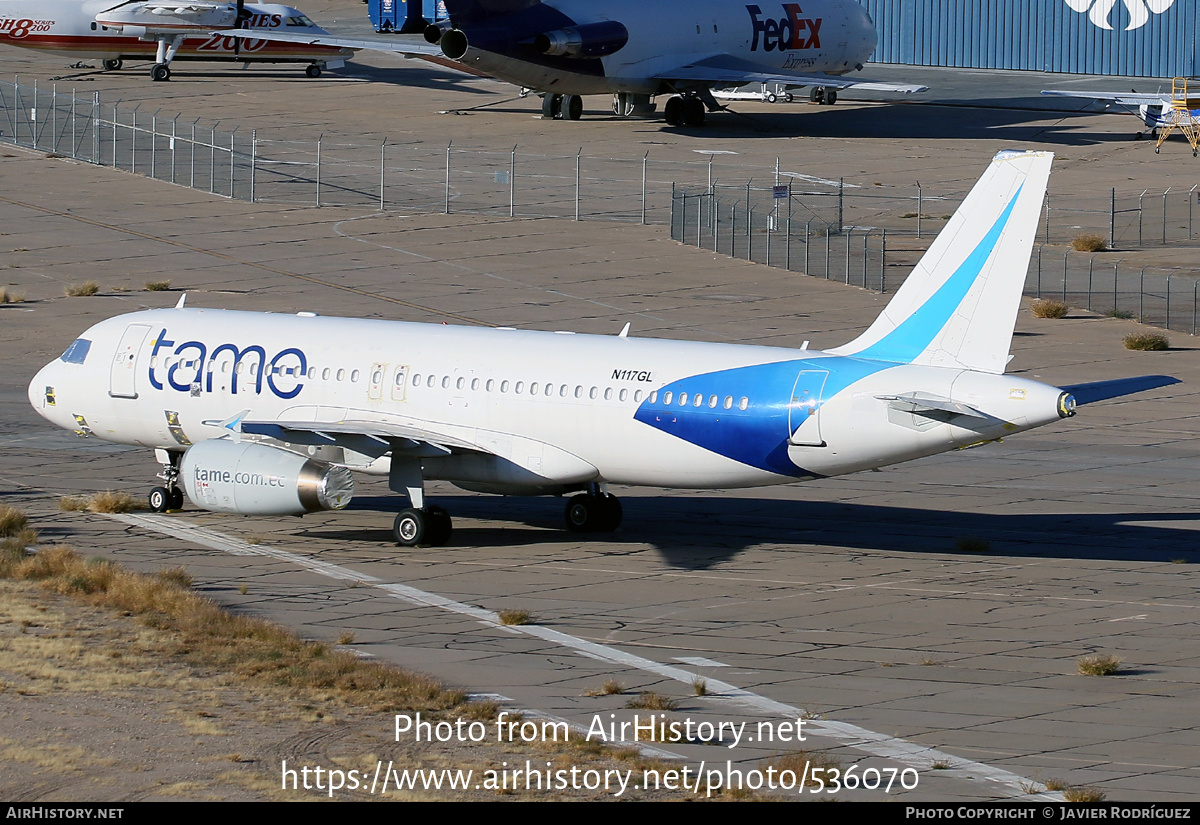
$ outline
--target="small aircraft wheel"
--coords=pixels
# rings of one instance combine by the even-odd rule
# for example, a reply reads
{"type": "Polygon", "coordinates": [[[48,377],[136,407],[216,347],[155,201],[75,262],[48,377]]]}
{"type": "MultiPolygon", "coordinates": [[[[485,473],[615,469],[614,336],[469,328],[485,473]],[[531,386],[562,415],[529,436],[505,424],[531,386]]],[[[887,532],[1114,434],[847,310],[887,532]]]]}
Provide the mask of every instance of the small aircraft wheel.
{"type": "Polygon", "coordinates": [[[427,515],[424,511],[412,508],[406,508],[399,513],[394,522],[393,530],[395,538],[400,545],[411,547],[425,543],[429,527],[427,515]]]}
{"type": "Polygon", "coordinates": [[[563,99],[562,95],[547,93],[543,96],[542,105],[542,117],[545,119],[556,119],[561,117],[561,112],[563,99]]]}
{"type": "Polygon", "coordinates": [[[583,110],[583,104],[582,97],[578,95],[568,95],[563,98],[562,110],[564,118],[576,121],[581,118],[583,110]]]}
{"type": "Polygon", "coordinates": [[[776,103],[778,99],[777,95],[773,93],[768,93],[766,96],[766,101],[772,104],[776,103]]]}
{"type": "Polygon", "coordinates": [[[825,93],[825,99],[824,101],[825,105],[834,105],[837,100],[837,94],[836,90],[832,89],[828,89],[825,93]]]}
{"type": "Polygon", "coordinates": [[[184,500],[184,494],[181,488],[176,487],[170,490],[169,501],[169,509],[174,510],[180,510],[183,508],[184,500]]]}
{"type": "Polygon", "coordinates": [[[105,70],[110,71],[117,71],[121,69],[123,65],[123,61],[118,58],[116,59],[109,59],[103,60],[102,65],[105,70]]]}
{"type": "Polygon", "coordinates": [[[591,532],[596,529],[596,523],[599,519],[600,507],[595,505],[600,501],[592,496],[581,493],[577,495],[572,495],[566,504],[566,510],[564,514],[566,521],[566,528],[572,532],[591,532]]]}
{"type": "Polygon", "coordinates": [[[623,516],[623,510],[619,499],[615,496],[611,494],[605,494],[601,500],[603,508],[603,517],[600,525],[598,529],[605,532],[611,532],[616,530],[620,526],[623,516]]]}
{"type": "Polygon", "coordinates": [[[322,69],[320,65],[316,64],[311,64],[306,67],[305,73],[310,78],[319,78],[322,73],[322,69]]]}
{"type": "Polygon", "coordinates": [[[433,546],[442,546],[448,543],[452,532],[452,521],[448,512],[443,508],[436,506],[428,506],[423,509],[427,520],[426,543],[433,546]]]}
{"type": "Polygon", "coordinates": [[[684,106],[684,102],[683,98],[677,97],[672,97],[665,103],[664,114],[664,118],[667,125],[674,127],[680,126],[683,122],[684,106]]]}
{"type": "Polygon", "coordinates": [[[786,103],[794,103],[794,95],[790,92],[784,94],[784,99],[786,103]]]}
{"type": "Polygon", "coordinates": [[[1155,153],[1158,154],[1160,153],[1161,147],[1156,146],[1155,149],[1155,153]]]}
{"type": "Polygon", "coordinates": [[[151,511],[159,513],[163,513],[170,509],[171,501],[171,491],[164,487],[155,487],[150,492],[148,496],[148,505],[151,511]]]}
{"type": "Polygon", "coordinates": [[[169,66],[165,64],[156,64],[151,70],[152,81],[161,82],[169,80],[171,72],[169,66]]]}
{"type": "Polygon", "coordinates": [[[818,105],[823,105],[825,100],[825,91],[824,87],[815,86],[810,89],[809,96],[810,102],[814,103],[818,105]]]}
{"type": "Polygon", "coordinates": [[[1141,132],[1136,132],[1133,139],[1136,141],[1140,141],[1143,137],[1143,133],[1141,132]]]}

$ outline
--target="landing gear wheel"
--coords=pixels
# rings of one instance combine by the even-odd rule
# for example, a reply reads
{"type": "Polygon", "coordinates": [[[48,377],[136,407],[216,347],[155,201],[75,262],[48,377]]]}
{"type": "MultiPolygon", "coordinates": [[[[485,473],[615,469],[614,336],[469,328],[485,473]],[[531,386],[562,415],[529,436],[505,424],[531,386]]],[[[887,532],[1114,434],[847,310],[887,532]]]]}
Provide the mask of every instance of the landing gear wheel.
{"type": "Polygon", "coordinates": [[[1155,153],[1157,154],[1161,153],[1160,152],[1161,147],[1157,146],[1155,148],[1155,153]]]}
{"type": "Polygon", "coordinates": [[[819,105],[824,105],[825,99],[825,88],[823,87],[816,86],[811,88],[810,89],[809,96],[810,102],[819,105]]]}
{"type": "Polygon", "coordinates": [[[169,81],[171,73],[169,66],[165,64],[155,64],[151,70],[151,77],[153,81],[160,82],[169,81]]]}
{"type": "Polygon", "coordinates": [[[622,509],[618,499],[609,493],[599,496],[580,494],[569,499],[565,508],[565,519],[568,530],[579,533],[592,532],[611,532],[619,526],[622,518],[622,509]]]}
{"type": "Polygon", "coordinates": [[[184,495],[182,489],[178,488],[174,488],[170,490],[169,499],[169,509],[174,510],[180,510],[183,508],[184,500],[184,495]]]}
{"type": "Polygon", "coordinates": [[[693,97],[684,99],[683,117],[685,125],[698,127],[704,124],[706,115],[705,108],[703,101],[698,98],[693,97]]]}
{"type": "Polygon", "coordinates": [[[305,68],[306,75],[310,78],[319,78],[322,73],[322,69],[320,65],[316,64],[311,64],[305,68]]]}
{"type": "Polygon", "coordinates": [[[773,93],[768,93],[766,96],[766,102],[773,104],[778,101],[778,96],[773,93]]]}
{"type": "Polygon", "coordinates": [[[118,58],[116,59],[107,59],[102,61],[103,68],[108,71],[117,71],[121,69],[123,65],[123,61],[118,58]]]}
{"type": "Polygon", "coordinates": [[[155,487],[150,492],[148,496],[148,506],[153,512],[162,513],[170,509],[171,499],[171,491],[164,487],[155,487]]]}
{"type": "Polygon", "coordinates": [[[666,103],[664,109],[664,118],[667,125],[674,127],[680,126],[683,122],[684,100],[679,97],[671,97],[666,103]]]}
{"type": "Polygon", "coordinates": [[[433,546],[442,546],[448,543],[452,530],[452,521],[448,512],[443,508],[435,506],[428,506],[424,509],[427,520],[426,543],[433,546]]]}
{"type": "Polygon", "coordinates": [[[786,103],[794,103],[794,96],[791,92],[784,94],[784,99],[786,103]]]}
{"type": "Polygon", "coordinates": [[[834,105],[837,100],[837,91],[834,89],[827,89],[825,93],[825,105],[834,105]]]}
{"type": "Polygon", "coordinates": [[[545,119],[557,119],[561,117],[563,99],[562,95],[547,93],[543,95],[542,104],[542,117],[545,119]]]}
{"type": "Polygon", "coordinates": [[[583,102],[581,96],[577,95],[568,95],[563,97],[563,103],[561,107],[562,117],[569,120],[576,121],[581,118],[583,109],[583,102]]]}
{"type": "Polygon", "coordinates": [[[428,531],[428,520],[426,515],[422,510],[411,508],[406,508],[399,513],[394,521],[393,532],[398,543],[402,546],[414,547],[425,542],[428,531]]]}

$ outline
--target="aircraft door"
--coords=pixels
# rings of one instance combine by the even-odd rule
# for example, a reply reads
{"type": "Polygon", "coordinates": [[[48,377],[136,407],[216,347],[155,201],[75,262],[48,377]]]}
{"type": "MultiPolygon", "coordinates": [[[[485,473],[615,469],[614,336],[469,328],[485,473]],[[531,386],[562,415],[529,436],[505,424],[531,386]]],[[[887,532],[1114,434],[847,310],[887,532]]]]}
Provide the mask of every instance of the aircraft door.
{"type": "Polygon", "coordinates": [[[788,411],[789,424],[788,435],[788,443],[797,446],[825,446],[820,427],[820,409],[823,402],[823,389],[830,373],[825,370],[804,370],[799,373],[793,389],[788,411]]]}
{"type": "Polygon", "coordinates": [[[150,328],[148,325],[133,324],[126,329],[115,352],[110,372],[110,386],[109,393],[110,397],[129,398],[137,398],[136,383],[136,371],[139,351],[150,328]]]}
{"type": "Polygon", "coordinates": [[[371,401],[379,401],[382,397],[383,387],[385,382],[388,370],[387,364],[377,362],[372,366],[369,378],[369,383],[368,396],[371,401]]]}

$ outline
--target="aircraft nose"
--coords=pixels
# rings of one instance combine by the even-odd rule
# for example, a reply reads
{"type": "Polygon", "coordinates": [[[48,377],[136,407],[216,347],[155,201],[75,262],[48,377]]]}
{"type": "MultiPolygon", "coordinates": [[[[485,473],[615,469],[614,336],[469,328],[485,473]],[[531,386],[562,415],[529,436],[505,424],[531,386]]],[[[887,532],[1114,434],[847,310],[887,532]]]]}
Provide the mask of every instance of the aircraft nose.
{"type": "Polygon", "coordinates": [[[43,417],[49,418],[47,407],[53,405],[55,392],[52,374],[54,366],[53,363],[44,366],[32,379],[27,390],[31,406],[43,417]]]}

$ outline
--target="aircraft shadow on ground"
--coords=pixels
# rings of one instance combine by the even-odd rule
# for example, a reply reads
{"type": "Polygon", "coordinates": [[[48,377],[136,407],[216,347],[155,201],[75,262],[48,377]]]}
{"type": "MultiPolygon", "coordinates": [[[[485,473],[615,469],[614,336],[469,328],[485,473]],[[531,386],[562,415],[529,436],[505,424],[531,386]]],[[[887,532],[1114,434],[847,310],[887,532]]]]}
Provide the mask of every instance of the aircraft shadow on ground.
{"type": "MultiPolygon", "coordinates": [[[[695,570],[709,569],[755,546],[770,545],[798,552],[817,546],[860,551],[943,554],[964,558],[1023,557],[1148,562],[1200,562],[1200,516],[1184,513],[1060,513],[986,514],[875,505],[745,498],[621,496],[625,518],[618,532],[576,537],[594,544],[600,553],[643,543],[652,546],[671,567],[695,570]],[[957,546],[959,539],[983,540],[989,548],[982,552],[964,551],[957,546]]],[[[572,541],[563,528],[563,499],[437,497],[458,521],[447,552],[457,547],[513,547],[572,541]],[[511,521],[512,527],[464,527],[466,519],[499,519],[511,521]]],[[[313,537],[396,544],[389,530],[369,531],[321,528],[308,532],[313,537]]],[[[355,498],[351,509],[396,513],[404,499],[388,497],[355,498]]]]}

